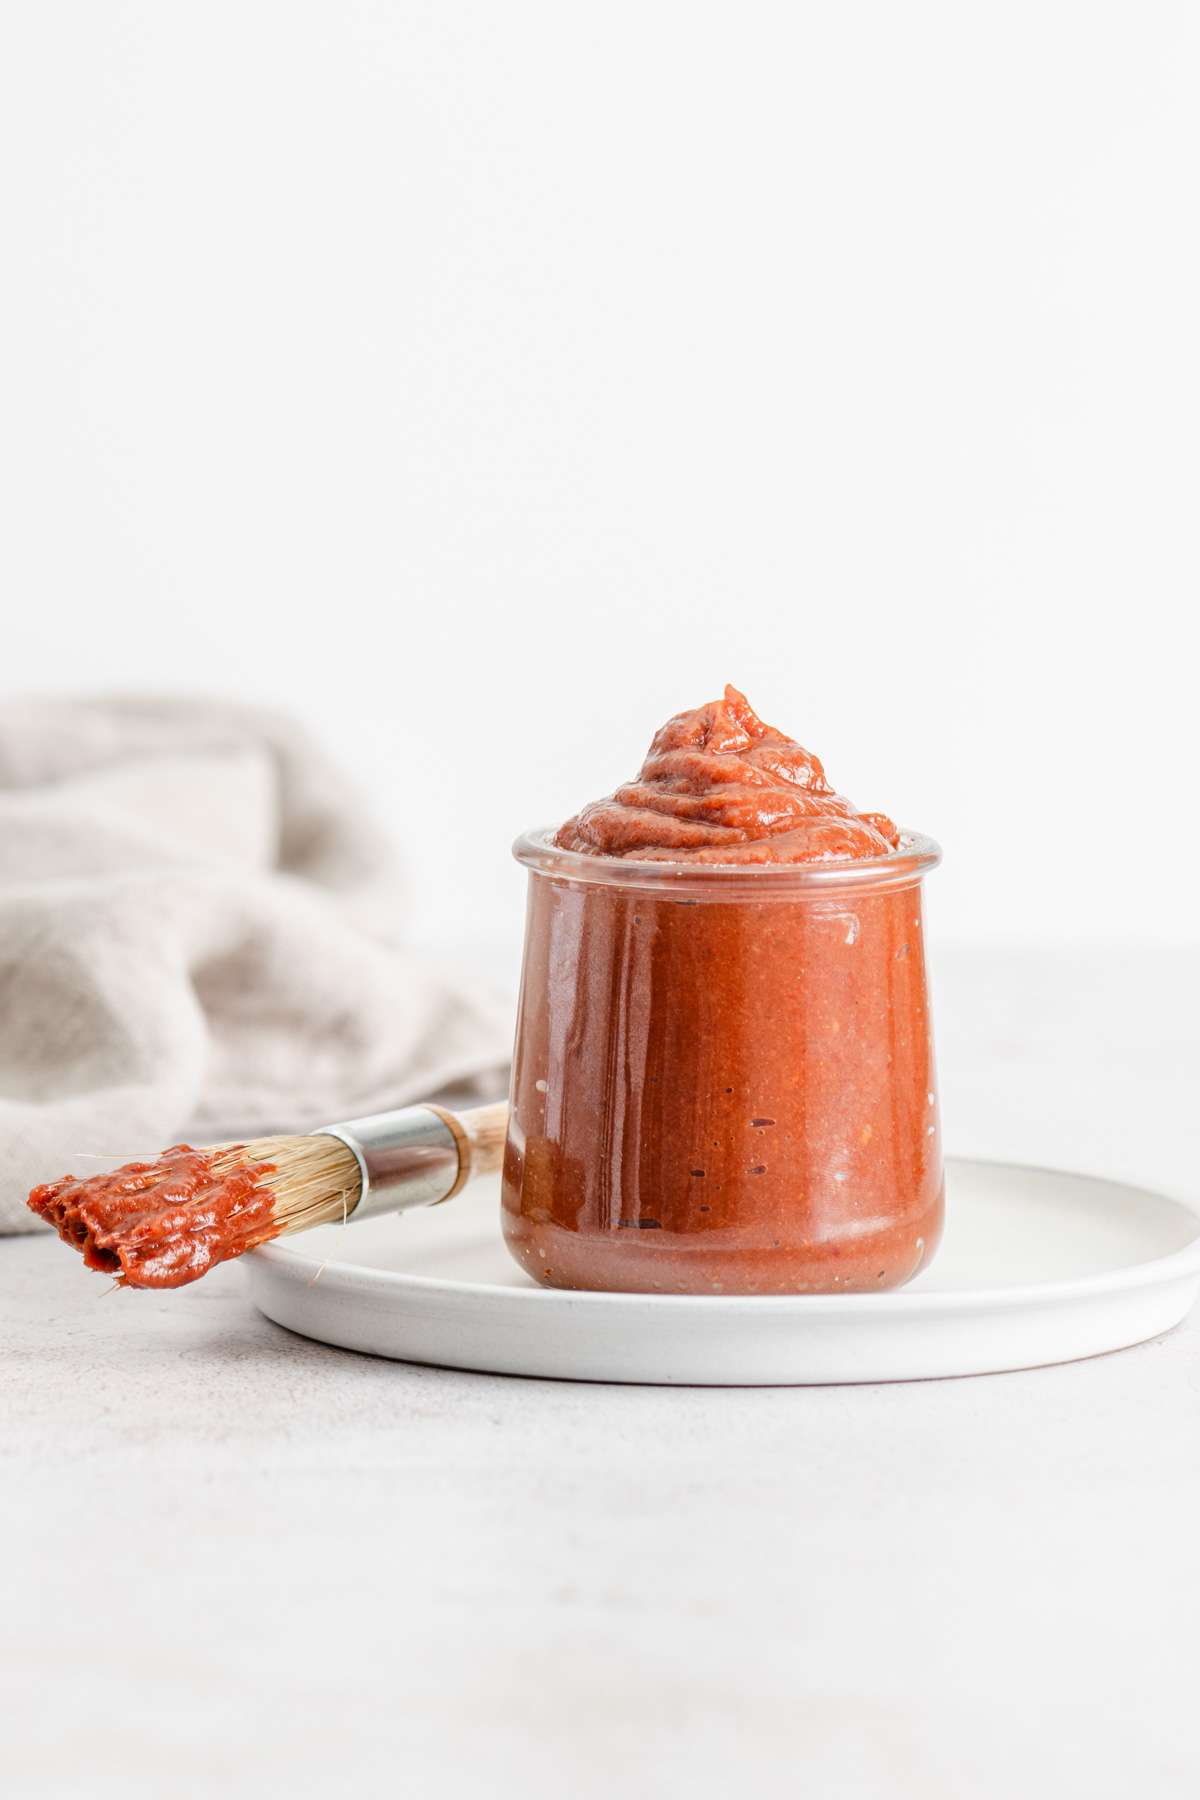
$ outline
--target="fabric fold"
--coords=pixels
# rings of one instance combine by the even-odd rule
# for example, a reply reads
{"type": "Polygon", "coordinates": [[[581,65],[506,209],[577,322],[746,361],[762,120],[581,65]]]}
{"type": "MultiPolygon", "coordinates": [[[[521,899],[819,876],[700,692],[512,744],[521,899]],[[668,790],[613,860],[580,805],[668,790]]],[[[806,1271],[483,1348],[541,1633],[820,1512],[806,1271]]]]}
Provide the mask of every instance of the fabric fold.
{"type": "Polygon", "coordinates": [[[404,885],[395,849],[348,782],[290,719],[266,711],[200,698],[113,697],[80,699],[30,698],[0,711],[0,1232],[39,1228],[23,1202],[34,1183],[154,1153],[173,1141],[206,1142],[291,1131],[428,1097],[493,1098],[503,1091],[511,1028],[508,1003],[456,978],[406,941],[404,885]]]}

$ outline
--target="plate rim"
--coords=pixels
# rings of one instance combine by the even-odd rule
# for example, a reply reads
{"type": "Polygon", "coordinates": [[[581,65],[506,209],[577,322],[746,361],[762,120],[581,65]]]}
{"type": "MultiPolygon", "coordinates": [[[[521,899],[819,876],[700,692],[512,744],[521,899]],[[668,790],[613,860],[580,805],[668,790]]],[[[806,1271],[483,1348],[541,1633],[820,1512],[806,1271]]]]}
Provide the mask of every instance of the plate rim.
{"type": "MultiPolygon", "coordinates": [[[[1113,1176],[1055,1166],[967,1156],[947,1156],[946,1164],[1014,1173],[1069,1178],[1166,1201],[1193,1219],[1196,1233],[1189,1243],[1167,1254],[1092,1275],[988,1288],[966,1288],[915,1292],[908,1287],[873,1293],[791,1295],[664,1294],[511,1285],[382,1269],[333,1258],[320,1260],[319,1275],[335,1274],[345,1284],[383,1292],[399,1287],[492,1300],[508,1304],[606,1307],[644,1305],[681,1312],[696,1309],[710,1319],[718,1313],[795,1314],[799,1308],[807,1316],[883,1315],[925,1311],[970,1311],[983,1306],[1013,1308],[1036,1302],[1059,1303],[1117,1290],[1130,1290],[1200,1274],[1200,1208],[1176,1194],[1113,1176]]],[[[277,1240],[247,1253],[287,1274],[309,1267],[318,1259],[277,1240]]]]}

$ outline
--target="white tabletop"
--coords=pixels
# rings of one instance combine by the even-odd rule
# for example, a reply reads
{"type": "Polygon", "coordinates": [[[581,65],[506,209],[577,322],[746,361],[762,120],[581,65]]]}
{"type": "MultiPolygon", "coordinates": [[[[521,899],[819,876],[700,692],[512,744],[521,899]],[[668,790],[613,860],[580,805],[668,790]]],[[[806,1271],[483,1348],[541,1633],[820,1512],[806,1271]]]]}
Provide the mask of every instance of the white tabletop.
{"type": "MultiPolygon", "coordinates": [[[[15,1799],[284,1795],[559,1797],[752,1794],[928,1800],[1048,1795],[1193,1800],[1200,1781],[1195,1597],[1200,1579],[1200,1319],[1153,1344],[1072,1366],[981,1379],[845,1389],[693,1390],[577,1386],[456,1373],[359,1358],[292,1337],[254,1314],[235,1267],[177,1295],[106,1294],[54,1240],[0,1241],[4,1703],[3,1786],[15,1799]]],[[[1194,1199],[1200,1057],[1200,952],[943,952],[935,971],[948,1148],[1129,1176],[1194,1199]]]]}

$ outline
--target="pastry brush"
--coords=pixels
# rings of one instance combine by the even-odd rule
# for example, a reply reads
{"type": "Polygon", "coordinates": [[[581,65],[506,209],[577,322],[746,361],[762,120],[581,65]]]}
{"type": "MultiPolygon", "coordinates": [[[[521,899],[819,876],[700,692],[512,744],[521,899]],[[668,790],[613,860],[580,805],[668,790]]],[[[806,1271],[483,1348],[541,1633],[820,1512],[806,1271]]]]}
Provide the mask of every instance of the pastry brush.
{"type": "Polygon", "coordinates": [[[57,1230],[64,1242],[81,1251],[86,1266],[113,1275],[120,1286],[163,1289],[191,1283],[215,1265],[279,1237],[320,1225],[439,1204],[454,1197],[472,1177],[501,1166],[508,1108],[503,1102],[455,1113],[435,1105],[420,1105],[327,1126],[306,1136],[277,1136],[201,1149],[176,1144],[151,1162],[130,1162],[108,1173],[62,1179],[33,1189],[28,1206],[57,1230]]]}

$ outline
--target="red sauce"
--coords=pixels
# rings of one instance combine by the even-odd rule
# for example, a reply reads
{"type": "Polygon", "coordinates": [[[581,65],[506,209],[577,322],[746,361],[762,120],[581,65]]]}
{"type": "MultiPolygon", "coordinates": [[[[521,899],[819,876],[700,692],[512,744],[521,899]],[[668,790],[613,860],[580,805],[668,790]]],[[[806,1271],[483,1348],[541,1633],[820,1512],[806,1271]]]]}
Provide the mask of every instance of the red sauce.
{"type": "Polygon", "coordinates": [[[923,943],[920,878],[937,853],[905,862],[897,828],[881,814],[859,814],[829,787],[818,759],[763,723],[732,688],[723,699],[671,720],[655,738],[639,779],[584,810],[557,833],[555,845],[583,858],[533,857],[503,1192],[504,1236],[521,1266],[547,1286],[655,1292],[793,1293],[878,1290],[908,1281],[933,1254],[942,1228],[943,1178],[923,943]],[[806,877],[805,866],[863,863],[875,863],[842,889],[806,877]],[[661,862],[649,886],[620,865],[661,862]]]}
{"type": "Polygon", "coordinates": [[[827,783],[821,762],[789,737],[762,722],[741,693],[727,685],[723,699],[675,716],[657,733],[637,779],[587,807],[559,830],[555,841],[560,847],[587,854],[734,865],[877,857],[896,847],[898,834],[890,819],[879,813],[860,814],[827,783]]]}
{"type": "Polygon", "coordinates": [[[177,1144],[152,1163],[131,1162],[116,1170],[80,1179],[71,1177],[35,1188],[27,1201],[31,1209],[54,1227],[65,1242],[81,1250],[86,1266],[115,1276],[121,1285],[157,1289],[181,1286],[197,1279],[217,1264],[276,1236],[273,1192],[261,1179],[274,1172],[272,1163],[228,1167],[230,1150],[208,1151],[177,1144]]]}

